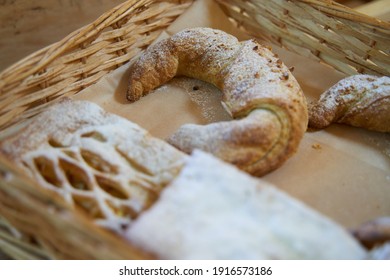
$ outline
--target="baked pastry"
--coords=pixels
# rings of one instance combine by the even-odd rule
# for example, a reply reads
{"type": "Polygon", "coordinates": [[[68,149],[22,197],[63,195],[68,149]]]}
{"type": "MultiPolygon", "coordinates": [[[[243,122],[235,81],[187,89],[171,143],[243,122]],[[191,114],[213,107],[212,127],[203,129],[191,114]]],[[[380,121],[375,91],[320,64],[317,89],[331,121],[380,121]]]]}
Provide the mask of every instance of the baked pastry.
{"type": "Polygon", "coordinates": [[[139,216],[126,233],[126,237],[141,249],[146,250],[163,259],[338,259],[366,259],[366,252],[354,238],[344,228],[317,212],[262,180],[251,176],[226,163],[199,150],[195,150],[186,162],[182,170],[171,184],[161,192],[160,197],[153,206],[139,216]]]}
{"type": "Polygon", "coordinates": [[[309,104],[309,127],[316,129],[321,129],[326,127],[333,123],[341,123],[376,131],[383,132],[390,132],[390,77],[385,76],[380,77],[369,75],[354,75],[341,80],[322,94],[319,100],[309,104]]]}
{"type": "Polygon", "coordinates": [[[187,155],[179,151],[164,141],[152,137],[148,132],[136,125],[122,118],[106,112],[98,106],[90,102],[84,101],[75,101],[65,98],[36,117],[26,127],[0,142],[0,153],[20,167],[43,187],[58,195],[67,203],[82,211],[99,225],[119,233],[123,232],[141,212],[148,208],[158,197],[159,193],[179,172],[187,155]]]}
{"type": "Polygon", "coordinates": [[[213,84],[224,92],[222,105],[234,119],[233,121],[212,123],[207,125],[184,125],[168,139],[169,143],[187,153],[199,149],[209,152],[227,161],[252,174],[260,176],[278,167],[294,154],[307,127],[307,113],[306,100],[298,83],[289,70],[274,53],[254,40],[240,42],[234,37],[222,31],[208,28],[194,28],[184,30],[151,46],[130,66],[127,96],[129,101],[134,102],[157,87],[178,75],[182,75],[206,81],[213,84]]]}
{"type": "Polygon", "coordinates": [[[371,249],[377,246],[390,241],[390,217],[383,216],[385,217],[380,217],[366,222],[361,225],[352,231],[353,235],[359,240],[361,244],[365,246],[366,248],[371,249]]]}
{"type": "Polygon", "coordinates": [[[354,236],[368,251],[368,259],[383,260],[390,260],[390,217],[384,216],[367,221],[351,231],[354,236]]]}

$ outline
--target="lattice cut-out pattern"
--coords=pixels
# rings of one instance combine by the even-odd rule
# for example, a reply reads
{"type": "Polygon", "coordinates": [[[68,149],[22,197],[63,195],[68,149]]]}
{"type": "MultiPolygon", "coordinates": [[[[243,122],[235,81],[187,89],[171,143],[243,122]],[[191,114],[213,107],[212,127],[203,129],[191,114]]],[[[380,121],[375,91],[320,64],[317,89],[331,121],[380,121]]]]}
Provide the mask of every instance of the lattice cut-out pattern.
{"type": "Polygon", "coordinates": [[[35,119],[26,129],[7,139],[1,144],[3,153],[14,160],[39,182],[41,186],[58,194],[68,203],[86,214],[98,224],[117,232],[125,231],[131,223],[141,212],[149,207],[158,199],[160,191],[173,180],[180,170],[186,156],[163,141],[152,137],[143,129],[128,121],[114,115],[108,114],[96,105],[85,101],[73,101],[65,99],[35,119]]]}

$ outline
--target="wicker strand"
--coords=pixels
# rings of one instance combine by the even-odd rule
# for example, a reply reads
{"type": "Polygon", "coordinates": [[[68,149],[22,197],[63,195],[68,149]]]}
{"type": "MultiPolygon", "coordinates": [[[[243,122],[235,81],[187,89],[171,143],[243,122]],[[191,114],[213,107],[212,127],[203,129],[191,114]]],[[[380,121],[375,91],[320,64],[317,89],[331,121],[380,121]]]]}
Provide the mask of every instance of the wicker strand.
{"type": "Polygon", "coordinates": [[[332,1],[323,1],[305,0],[289,1],[285,0],[263,1],[250,0],[244,1],[231,1],[217,0],[225,12],[243,28],[247,30],[251,35],[265,39],[303,55],[310,57],[315,56],[332,67],[348,75],[359,73],[369,73],[379,75],[390,75],[390,51],[389,47],[390,33],[390,23],[378,20],[361,14],[332,1]]]}
{"type": "MultiPolygon", "coordinates": [[[[56,197],[45,191],[25,176],[17,169],[1,158],[0,159],[0,172],[1,176],[0,185],[0,203],[1,215],[20,231],[30,236],[37,236],[39,241],[45,245],[40,248],[49,248],[44,251],[49,252],[48,256],[60,259],[126,259],[151,258],[151,256],[142,253],[130,245],[118,239],[112,234],[102,230],[95,225],[80,213],[75,211],[56,197]]],[[[27,247],[23,247],[19,242],[15,242],[14,248],[17,254],[21,253],[17,249],[26,251],[27,247]]],[[[40,251],[38,248],[35,253],[40,251]]]]}
{"type": "Polygon", "coordinates": [[[33,114],[27,110],[51,101],[61,96],[67,96],[75,94],[94,83],[106,74],[114,70],[128,61],[141,50],[153,42],[166,27],[190,5],[193,1],[158,1],[145,0],[141,1],[127,1],[114,9],[105,13],[92,23],[72,33],[59,42],[52,45],[29,56],[0,73],[0,129],[22,120],[33,114]]]}

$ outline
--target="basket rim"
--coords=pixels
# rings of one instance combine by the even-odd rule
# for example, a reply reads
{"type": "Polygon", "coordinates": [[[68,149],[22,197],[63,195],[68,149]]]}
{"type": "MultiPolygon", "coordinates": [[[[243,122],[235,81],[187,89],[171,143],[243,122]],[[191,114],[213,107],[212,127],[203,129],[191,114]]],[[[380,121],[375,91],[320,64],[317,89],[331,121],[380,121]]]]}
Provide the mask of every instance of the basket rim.
{"type": "MultiPolygon", "coordinates": [[[[310,4],[314,4],[320,10],[324,12],[328,12],[330,8],[334,11],[339,12],[338,17],[349,20],[357,21],[357,22],[369,24],[376,27],[386,29],[390,29],[390,21],[387,21],[370,16],[355,10],[354,9],[342,4],[332,0],[298,0],[301,2],[310,4]]],[[[221,0],[216,0],[219,1],[221,0]]]]}
{"type": "MultiPolygon", "coordinates": [[[[43,68],[47,65],[60,53],[64,50],[64,45],[69,42],[74,42],[76,45],[78,40],[84,36],[87,32],[91,32],[88,37],[91,38],[100,32],[106,27],[104,23],[110,19],[115,18],[114,24],[123,19],[128,13],[121,13],[122,11],[132,9],[139,9],[140,11],[147,9],[147,5],[144,4],[151,2],[147,0],[127,0],[101,15],[91,23],[87,24],[72,32],[60,40],[31,53],[0,71],[0,94],[1,92],[1,88],[4,86],[2,80],[10,75],[26,62],[40,54],[50,51],[48,57],[40,60],[41,64],[37,64],[34,68],[29,69],[29,71],[23,73],[21,77],[25,78],[38,70],[43,68]]],[[[343,19],[350,20],[366,24],[389,31],[390,35],[390,21],[382,20],[362,13],[340,3],[330,0],[296,0],[299,2],[315,5],[319,10],[326,13],[330,10],[339,12],[338,16],[343,19]]],[[[180,0],[178,2],[194,2],[197,0],[180,0]]],[[[230,2],[227,0],[213,0],[222,3],[230,2]]],[[[169,2],[171,0],[165,0],[169,2]]],[[[22,73],[16,73],[19,75],[22,73]]]]}

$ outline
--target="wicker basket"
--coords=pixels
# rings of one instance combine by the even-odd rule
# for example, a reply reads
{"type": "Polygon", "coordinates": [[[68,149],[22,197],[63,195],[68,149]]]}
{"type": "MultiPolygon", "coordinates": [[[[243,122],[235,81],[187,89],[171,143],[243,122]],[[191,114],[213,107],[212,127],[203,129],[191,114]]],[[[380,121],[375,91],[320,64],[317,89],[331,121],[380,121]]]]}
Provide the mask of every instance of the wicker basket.
{"type": "MultiPolygon", "coordinates": [[[[0,73],[0,127],[2,136],[11,130],[18,129],[28,119],[42,111],[60,97],[73,95],[99,81],[103,76],[121,66],[147,47],[180,15],[194,2],[190,0],[174,1],[130,0],[107,12],[90,24],[72,33],[64,39],[29,56],[0,73]]],[[[238,26],[250,35],[268,40],[297,53],[325,63],[346,74],[367,73],[382,75],[390,75],[390,59],[389,55],[390,23],[365,16],[332,1],[305,0],[241,1],[229,1],[217,0],[225,13],[238,26]]],[[[113,234],[100,229],[75,209],[71,209],[24,176],[10,163],[0,156],[0,248],[12,258],[25,259],[125,259],[154,258],[139,251],[113,234]]]]}

